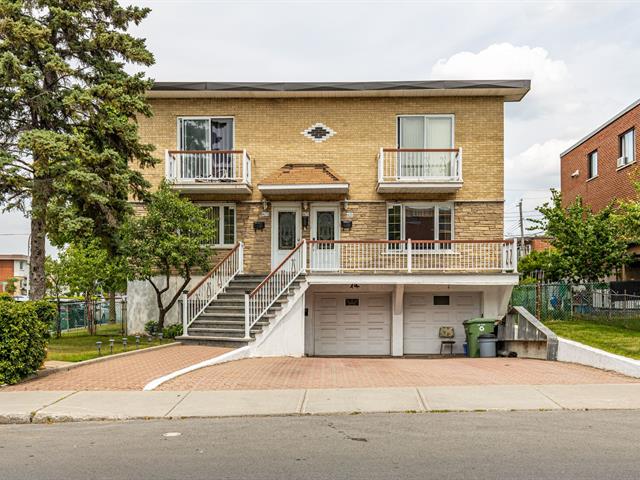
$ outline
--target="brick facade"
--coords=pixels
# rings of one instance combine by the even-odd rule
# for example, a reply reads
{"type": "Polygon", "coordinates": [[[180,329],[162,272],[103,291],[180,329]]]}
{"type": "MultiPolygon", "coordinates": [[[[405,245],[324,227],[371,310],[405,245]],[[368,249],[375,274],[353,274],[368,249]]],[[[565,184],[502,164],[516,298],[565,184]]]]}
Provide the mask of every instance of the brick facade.
{"type": "MultiPolygon", "coordinates": [[[[339,205],[341,219],[353,221],[352,229],[340,231],[340,239],[387,239],[387,202],[451,202],[454,206],[455,239],[502,239],[503,229],[504,164],[503,157],[503,97],[427,97],[298,98],[200,98],[196,99],[156,98],[150,100],[154,113],[151,119],[140,119],[140,131],[143,141],[155,144],[159,166],[143,172],[155,187],[164,177],[164,150],[178,149],[177,118],[183,116],[232,116],[235,120],[235,149],[247,149],[252,161],[252,193],[247,195],[193,194],[189,196],[195,201],[220,201],[236,203],[236,239],[245,242],[245,266],[248,271],[267,273],[271,267],[271,214],[278,201],[297,202],[331,201],[339,205]],[[463,186],[458,192],[447,194],[420,193],[382,194],[377,193],[377,155],[381,147],[392,148],[396,146],[396,117],[403,114],[453,114],[455,118],[454,146],[463,148],[463,186]],[[269,198],[268,216],[264,216],[261,194],[256,185],[287,163],[324,163],[349,183],[349,195],[323,195],[269,198]],[[334,136],[317,143],[301,133],[316,123],[322,123],[336,132],[334,136]],[[255,221],[265,221],[264,230],[254,230],[255,221]],[[347,209],[339,201],[347,199],[347,209]]],[[[303,238],[310,238],[311,226],[303,228],[303,238]]],[[[228,250],[220,249],[218,257],[228,250]]]]}
{"type": "Polygon", "coordinates": [[[565,206],[573,202],[579,195],[594,211],[598,211],[613,201],[627,199],[636,199],[638,196],[633,184],[638,180],[637,161],[640,156],[640,145],[638,139],[640,132],[640,103],[567,152],[561,156],[561,189],[565,206]],[[635,150],[636,163],[617,169],[617,160],[620,156],[619,136],[631,128],[635,128],[636,135],[635,150]],[[588,155],[597,149],[598,155],[598,176],[588,179],[588,155]],[[572,176],[577,170],[579,175],[572,176]]]}

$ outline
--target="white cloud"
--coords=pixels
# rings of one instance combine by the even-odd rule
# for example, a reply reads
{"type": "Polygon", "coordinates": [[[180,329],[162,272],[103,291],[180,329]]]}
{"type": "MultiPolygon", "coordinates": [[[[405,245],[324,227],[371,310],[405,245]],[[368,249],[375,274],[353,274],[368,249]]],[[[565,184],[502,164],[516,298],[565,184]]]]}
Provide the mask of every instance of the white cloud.
{"type": "Polygon", "coordinates": [[[554,110],[561,109],[566,111],[576,108],[575,104],[568,103],[566,94],[571,87],[571,83],[569,69],[564,61],[552,58],[547,50],[541,47],[515,46],[509,43],[497,43],[490,46],[476,53],[465,51],[457,53],[448,58],[439,60],[432,66],[431,77],[435,79],[530,79],[532,84],[531,91],[528,95],[526,101],[531,108],[527,109],[528,113],[554,110]]]}

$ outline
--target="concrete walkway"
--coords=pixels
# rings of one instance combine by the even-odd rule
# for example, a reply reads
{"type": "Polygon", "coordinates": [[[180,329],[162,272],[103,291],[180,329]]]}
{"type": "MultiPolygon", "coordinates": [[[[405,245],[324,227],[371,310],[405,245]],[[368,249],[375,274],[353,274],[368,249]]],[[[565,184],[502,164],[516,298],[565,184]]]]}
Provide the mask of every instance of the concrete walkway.
{"type": "Polygon", "coordinates": [[[534,385],[487,385],[465,386],[343,389],[238,390],[216,391],[101,391],[4,391],[0,392],[0,423],[40,423],[70,421],[239,416],[385,412],[443,412],[448,411],[533,410],[640,409],[640,383],[630,384],[534,385]]]}

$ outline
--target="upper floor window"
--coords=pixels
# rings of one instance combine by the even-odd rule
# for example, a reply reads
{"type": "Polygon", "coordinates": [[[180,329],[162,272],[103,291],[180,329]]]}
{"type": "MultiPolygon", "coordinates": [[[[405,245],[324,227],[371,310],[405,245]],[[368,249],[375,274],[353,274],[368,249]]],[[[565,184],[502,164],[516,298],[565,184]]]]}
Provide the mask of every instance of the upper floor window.
{"type": "Polygon", "coordinates": [[[199,117],[183,117],[178,119],[179,141],[179,150],[233,150],[234,144],[234,129],[233,118],[199,117]]]}
{"type": "Polygon", "coordinates": [[[618,167],[620,167],[635,162],[635,130],[632,128],[624,133],[619,137],[620,145],[620,157],[618,161],[618,167]]]}
{"type": "Polygon", "coordinates": [[[598,174],[598,154],[597,150],[592,152],[588,155],[588,178],[590,179],[596,177],[598,174]]]}
{"type": "MultiPolygon", "coordinates": [[[[388,240],[453,240],[453,208],[451,204],[394,204],[388,206],[387,228],[388,234],[388,240]]],[[[428,250],[433,249],[436,245],[417,242],[412,248],[418,250],[423,249],[428,250]]],[[[440,244],[438,248],[450,248],[450,244],[440,244]]]]}
{"type": "Polygon", "coordinates": [[[454,142],[454,115],[407,115],[398,117],[397,132],[398,148],[405,151],[399,153],[398,160],[399,175],[403,177],[446,177],[451,175],[452,152],[446,151],[453,148],[454,142]],[[439,149],[445,150],[439,153],[439,149]]]}
{"type": "Polygon", "coordinates": [[[231,204],[201,204],[200,207],[206,209],[207,217],[214,222],[215,228],[208,243],[209,246],[232,246],[235,244],[236,230],[235,206],[231,204]]]}

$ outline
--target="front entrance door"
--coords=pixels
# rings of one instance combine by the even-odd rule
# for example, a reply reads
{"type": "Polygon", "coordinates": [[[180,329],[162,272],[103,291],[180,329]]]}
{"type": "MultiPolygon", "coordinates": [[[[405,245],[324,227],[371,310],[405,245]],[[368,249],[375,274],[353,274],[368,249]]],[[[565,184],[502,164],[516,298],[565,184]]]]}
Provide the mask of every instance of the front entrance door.
{"type": "Polygon", "coordinates": [[[272,268],[277,267],[295,247],[301,239],[301,213],[299,207],[274,206],[273,210],[272,229],[272,268]]]}
{"type": "MultiPolygon", "coordinates": [[[[311,240],[332,241],[339,239],[339,207],[334,205],[328,206],[311,206],[311,240]]],[[[336,271],[339,267],[339,244],[331,243],[313,243],[311,250],[311,269],[317,271],[336,271]]]]}

